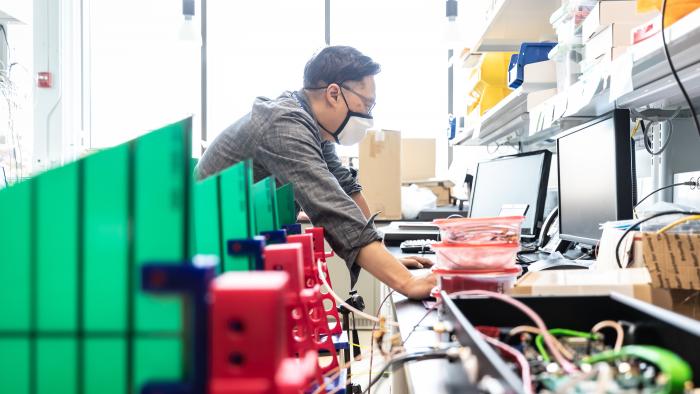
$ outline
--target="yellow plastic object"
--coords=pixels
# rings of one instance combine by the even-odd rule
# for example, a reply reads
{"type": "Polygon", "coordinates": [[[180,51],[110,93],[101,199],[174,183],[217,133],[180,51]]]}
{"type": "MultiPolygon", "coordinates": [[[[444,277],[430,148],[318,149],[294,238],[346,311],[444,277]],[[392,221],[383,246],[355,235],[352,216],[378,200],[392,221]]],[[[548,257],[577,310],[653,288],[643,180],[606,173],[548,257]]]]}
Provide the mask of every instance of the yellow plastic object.
{"type": "Polygon", "coordinates": [[[477,74],[480,80],[491,85],[500,85],[507,86],[508,83],[507,78],[508,68],[510,61],[512,55],[518,52],[493,52],[484,54],[477,74]]]}
{"type": "MultiPolygon", "coordinates": [[[[698,8],[700,8],[700,0],[667,0],[666,8],[665,27],[669,26],[698,8]]],[[[661,11],[662,5],[662,0],[637,0],[637,11],[641,13],[648,12],[656,10],[661,11]]]]}
{"type": "Polygon", "coordinates": [[[480,81],[476,86],[472,92],[470,92],[470,99],[474,100],[472,104],[468,105],[467,112],[470,114],[478,108],[479,115],[482,115],[497,104],[511,93],[513,91],[506,86],[498,85],[491,85],[480,81]]]}
{"type": "Polygon", "coordinates": [[[475,111],[482,115],[511,93],[511,89],[507,87],[507,74],[511,56],[517,52],[492,52],[488,53],[483,53],[477,66],[473,68],[468,77],[467,90],[467,113],[470,114],[475,111]]]}

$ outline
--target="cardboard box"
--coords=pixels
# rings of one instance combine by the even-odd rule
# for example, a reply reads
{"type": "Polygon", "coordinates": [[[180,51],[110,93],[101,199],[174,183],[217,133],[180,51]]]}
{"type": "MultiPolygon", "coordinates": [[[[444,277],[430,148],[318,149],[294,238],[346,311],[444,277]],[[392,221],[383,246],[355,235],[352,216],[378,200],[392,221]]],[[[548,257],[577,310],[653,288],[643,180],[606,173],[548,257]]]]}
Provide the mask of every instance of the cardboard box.
{"type": "Polygon", "coordinates": [[[631,45],[631,38],[630,33],[634,26],[630,24],[614,23],[605,28],[599,33],[590,39],[585,45],[585,52],[584,59],[591,61],[599,58],[611,52],[612,48],[625,48],[618,51],[618,55],[624,52],[627,47],[631,45]]]}
{"type": "MultiPolygon", "coordinates": [[[[579,270],[552,270],[527,273],[519,279],[509,293],[513,295],[535,295],[539,296],[554,295],[606,295],[614,291],[647,302],[653,303],[654,299],[653,291],[650,285],[651,279],[649,272],[646,268],[631,268],[622,270],[611,271],[579,270]]],[[[669,303],[664,301],[664,307],[669,307],[669,303]]]]}
{"type": "Polygon", "coordinates": [[[591,11],[582,24],[582,38],[584,42],[598,33],[605,27],[613,23],[620,23],[638,25],[646,21],[652,17],[654,13],[638,13],[636,9],[636,0],[601,0],[591,11]]]}
{"type": "Polygon", "coordinates": [[[405,138],[401,140],[401,179],[404,183],[417,180],[422,180],[434,178],[436,174],[436,140],[433,138],[405,138]]]}
{"type": "Polygon", "coordinates": [[[382,212],[377,218],[387,220],[398,220],[402,219],[401,200],[401,132],[388,130],[369,131],[366,136],[361,142],[359,148],[359,182],[363,188],[363,194],[372,213],[382,212]]]}
{"type": "Polygon", "coordinates": [[[642,232],[644,260],[650,272],[653,286],[660,288],[692,290],[700,290],[700,235],[685,233],[669,233],[657,234],[653,232],[642,232]]]}

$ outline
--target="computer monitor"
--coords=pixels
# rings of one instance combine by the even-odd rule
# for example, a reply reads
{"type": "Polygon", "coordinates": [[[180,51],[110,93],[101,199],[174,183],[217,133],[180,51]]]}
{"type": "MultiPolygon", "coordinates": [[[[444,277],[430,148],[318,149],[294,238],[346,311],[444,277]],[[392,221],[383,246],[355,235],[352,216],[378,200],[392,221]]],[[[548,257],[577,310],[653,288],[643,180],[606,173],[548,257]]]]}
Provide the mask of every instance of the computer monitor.
{"type": "Polygon", "coordinates": [[[628,110],[616,110],[608,115],[568,130],[559,136],[557,143],[558,157],[559,225],[561,239],[589,245],[596,245],[603,234],[599,224],[609,221],[628,219],[633,218],[633,203],[630,140],[630,116],[628,110]]]}
{"type": "Polygon", "coordinates": [[[478,164],[470,202],[470,209],[469,216],[474,218],[499,216],[503,207],[515,204],[527,204],[528,208],[520,235],[526,238],[536,237],[543,215],[546,192],[551,161],[551,153],[545,150],[527,153],[503,157],[478,164]]]}

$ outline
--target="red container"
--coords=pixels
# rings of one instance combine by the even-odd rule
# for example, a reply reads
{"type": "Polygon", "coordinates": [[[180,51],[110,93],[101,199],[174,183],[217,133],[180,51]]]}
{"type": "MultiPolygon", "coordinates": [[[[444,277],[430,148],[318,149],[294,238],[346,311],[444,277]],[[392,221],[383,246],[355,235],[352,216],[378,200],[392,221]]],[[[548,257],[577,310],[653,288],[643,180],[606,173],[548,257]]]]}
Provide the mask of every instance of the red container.
{"type": "Polygon", "coordinates": [[[502,270],[450,270],[434,269],[433,272],[437,278],[438,285],[434,291],[433,296],[443,290],[449,294],[466,290],[483,290],[502,293],[513,287],[517,278],[521,272],[520,267],[516,267],[502,270]]]}
{"type": "Polygon", "coordinates": [[[506,243],[519,245],[521,227],[525,217],[523,216],[513,216],[509,217],[473,218],[439,219],[432,221],[439,227],[441,235],[441,239],[443,243],[465,245],[487,245],[502,244],[506,243]]]}
{"type": "Polygon", "coordinates": [[[437,256],[436,268],[440,269],[455,270],[494,270],[512,268],[516,266],[516,255],[520,248],[519,244],[505,243],[501,244],[469,245],[464,246],[453,244],[442,244],[433,244],[431,248],[436,252],[437,256]]]}

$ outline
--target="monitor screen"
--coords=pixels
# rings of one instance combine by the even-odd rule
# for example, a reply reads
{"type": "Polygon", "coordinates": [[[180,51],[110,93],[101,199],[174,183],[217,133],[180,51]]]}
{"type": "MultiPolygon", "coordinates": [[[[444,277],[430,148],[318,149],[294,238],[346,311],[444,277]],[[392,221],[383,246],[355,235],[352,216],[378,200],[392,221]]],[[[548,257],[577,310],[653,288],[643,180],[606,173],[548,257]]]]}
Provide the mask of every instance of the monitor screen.
{"type": "Polygon", "coordinates": [[[559,208],[560,232],[562,239],[595,246],[602,236],[601,224],[610,221],[632,218],[632,180],[629,117],[629,111],[617,110],[614,114],[577,127],[558,139],[559,208]]]}
{"type": "Polygon", "coordinates": [[[472,193],[470,207],[470,217],[474,218],[499,216],[503,207],[526,204],[528,207],[521,232],[523,236],[536,236],[539,223],[542,219],[547,184],[551,159],[551,153],[547,151],[540,151],[519,155],[509,156],[478,164],[477,171],[472,193]]]}

